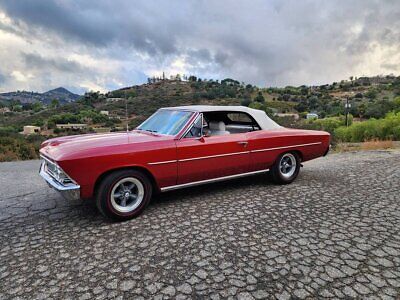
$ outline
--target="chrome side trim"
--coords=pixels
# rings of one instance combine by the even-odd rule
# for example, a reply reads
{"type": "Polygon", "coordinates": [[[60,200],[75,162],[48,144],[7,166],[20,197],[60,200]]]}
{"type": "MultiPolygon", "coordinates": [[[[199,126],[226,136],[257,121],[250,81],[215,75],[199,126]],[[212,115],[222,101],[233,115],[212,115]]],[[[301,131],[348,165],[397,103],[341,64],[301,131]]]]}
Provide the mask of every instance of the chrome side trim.
{"type": "Polygon", "coordinates": [[[287,146],[278,147],[262,149],[253,150],[249,151],[253,153],[258,152],[271,151],[275,150],[284,149],[300,147],[315,145],[318,145],[323,143],[321,142],[316,142],[314,143],[302,144],[287,146]]]}
{"type": "Polygon", "coordinates": [[[249,153],[251,151],[244,151],[242,152],[236,152],[224,154],[212,155],[208,156],[198,157],[183,159],[178,160],[178,162],[190,161],[195,160],[205,159],[219,157],[229,156],[245,154],[249,153]]]}
{"type": "Polygon", "coordinates": [[[228,156],[240,155],[243,154],[260,152],[277,150],[282,149],[288,149],[292,148],[309,146],[322,144],[322,142],[317,142],[313,143],[301,144],[295,145],[278,147],[261,149],[254,150],[248,151],[237,152],[222,154],[199,157],[187,158],[186,159],[174,160],[155,162],[147,163],[150,165],[157,165],[170,163],[179,162],[191,161],[196,160],[212,158],[228,156]]]}
{"type": "Polygon", "coordinates": [[[174,163],[178,161],[179,160],[170,160],[168,161],[153,162],[147,164],[149,165],[159,165],[163,164],[174,163]]]}
{"type": "Polygon", "coordinates": [[[223,181],[231,179],[243,177],[267,172],[270,170],[268,169],[263,169],[265,170],[260,170],[251,172],[243,173],[232,175],[226,176],[210,179],[198,181],[182,184],[172,186],[164,187],[160,189],[162,192],[179,189],[193,186],[200,185],[208,183],[215,182],[223,181]]]}

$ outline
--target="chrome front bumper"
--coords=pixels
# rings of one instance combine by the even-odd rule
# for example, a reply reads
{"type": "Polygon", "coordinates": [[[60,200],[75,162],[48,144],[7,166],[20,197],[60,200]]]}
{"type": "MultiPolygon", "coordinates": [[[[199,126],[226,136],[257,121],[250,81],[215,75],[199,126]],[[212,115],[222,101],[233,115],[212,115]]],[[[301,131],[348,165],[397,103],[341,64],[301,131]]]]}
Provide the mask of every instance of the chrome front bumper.
{"type": "Polygon", "coordinates": [[[66,186],[63,185],[57,181],[45,171],[44,166],[44,162],[42,162],[39,173],[44,179],[50,187],[58,191],[65,199],[70,200],[76,200],[80,199],[80,186],[75,184],[66,186]]]}

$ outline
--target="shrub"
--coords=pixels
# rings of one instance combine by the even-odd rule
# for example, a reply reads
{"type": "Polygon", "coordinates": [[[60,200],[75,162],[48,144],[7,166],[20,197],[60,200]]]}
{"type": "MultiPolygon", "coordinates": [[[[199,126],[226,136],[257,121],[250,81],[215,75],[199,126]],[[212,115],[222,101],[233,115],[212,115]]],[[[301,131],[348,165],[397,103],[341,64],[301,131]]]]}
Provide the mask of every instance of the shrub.
{"type": "Polygon", "coordinates": [[[248,107],[251,103],[252,102],[251,99],[246,98],[242,100],[241,103],[242,106],[247,106],[248,107]]]}
{"type": "Polygon", "coordinates": [[[5,127],[0,127],[0,136],[9,136],[9,135],[18,133],[18,131],[15,127],[9,126],[5,127]]]}
{"type": "Polygon", "coordinates": [[[251,108],[261,110],[265,110],[265,105],[259,102],[251,102],[249,106],[251,108]]]}
{"type": "Polygon", "coordinates": [[[265,98],[263,96],[261,92],[258,92],[257,96],[254,98],[255,103],[256,102],[263,103],[265,102],[265,98]]]}
{"type": "MultiPolygon", "coordinates": [[[[341,116],[337,117],[332,117],[321,119],[315,119],[307,120],[300,126],[305,129],[319,130],[323,130],[328,132],[332,134],[335,130],[336,129],[340,127],[345,125],[345,120],[344,116],[341,116]]],[[[349,117],[349,123],[350,125],[352,121],[352,117],[349,117]]]]}
{"type": "Polygon", "coordinates": [[[391,113],[387,114],[385,118],[381,119],[371,119],[363,122],[355,123],[348,127],[340,127],[335,129],[334,134],[337,140],[344,142],[360,142],[367,141],[375,139],[380,140],[400,140],[400,112],[396,113],[391,113]]]}
{"type": "Polygon", "coordinates": [[[24,160],[29,159],[34,159],[38,158],[37,151],[37,147],[35,150],[35,145],[23,137],[16,135],[14,136],[0,137],[0,161],[24,160]]]}

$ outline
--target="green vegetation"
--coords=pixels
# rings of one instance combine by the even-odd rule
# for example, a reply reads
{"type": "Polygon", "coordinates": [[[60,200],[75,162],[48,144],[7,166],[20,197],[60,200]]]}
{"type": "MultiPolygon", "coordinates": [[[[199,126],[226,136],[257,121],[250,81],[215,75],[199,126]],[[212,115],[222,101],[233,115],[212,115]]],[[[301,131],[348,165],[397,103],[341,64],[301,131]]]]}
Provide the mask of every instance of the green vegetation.
{"type": "Polygon", "coordinates": [[[337,141],[344,142],[360,142],[372,140],[400,140],[400,112],[392,112],[387,114],[385,118],[379,119],[370,119],[364,122],[359,122],[355,123],[348,127],[339,127],[334,130],[334,135],[337,141]]]}
{"type": "Polygon", "coordinates": [[[33,135],[26,137],[21,135],[12,127],[0,127],[0,162],[9,161],[19,160],[36,159],[38,158],[38,152],[40,144],[47,138],[37,135],[33,135]]]}
{"type": "MultiPolygon", "coordinates": [[[[337,117],[330,117],[322,119],[318,119],[304,120],[300,126],[304,129],[319,130],[321,130],[326,131],[332,134],[334,134],[335,130],[340,127],[345,125],[345,117],[343,116],[339,116],[337,117]]],[[[348,125],[352,125],[353,119],[352,115],[349,115],[348,125]]]]}
{"type": "Polygon", "coordinates": [[[55,124],[81,123],[97,124],[101,123],[105,123],[110,120],[107,116],[103,115],[98,112],[94,110],[83,110],[78,113],[72,114],[74,113],[66,113],[58,114],[53,116],[48,119],[48,127],[51,128],[55,128],[55,124]]]}

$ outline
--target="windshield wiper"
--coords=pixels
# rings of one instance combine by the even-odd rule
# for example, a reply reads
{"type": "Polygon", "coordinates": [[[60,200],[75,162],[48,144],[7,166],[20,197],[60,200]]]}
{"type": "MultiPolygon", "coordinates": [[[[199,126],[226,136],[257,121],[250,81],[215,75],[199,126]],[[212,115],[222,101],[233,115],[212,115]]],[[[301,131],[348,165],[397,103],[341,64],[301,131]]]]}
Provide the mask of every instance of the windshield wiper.
{"type": "Polygon", "coordinates": [[[138,128],[137,130],[142,131],[144,131],[152,133],[156,133],[159,131],[155,130],[147,129],[138,128]]]}

